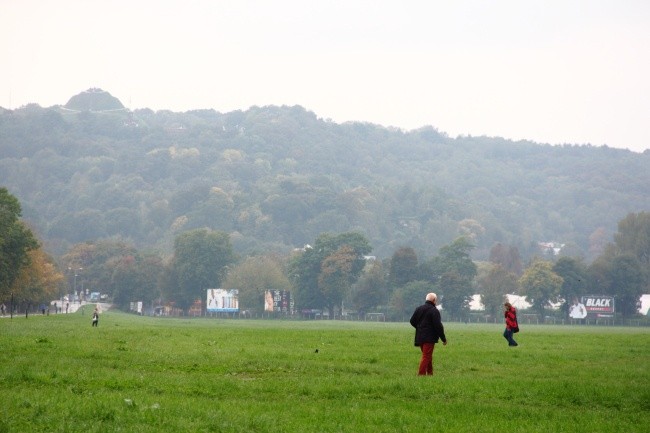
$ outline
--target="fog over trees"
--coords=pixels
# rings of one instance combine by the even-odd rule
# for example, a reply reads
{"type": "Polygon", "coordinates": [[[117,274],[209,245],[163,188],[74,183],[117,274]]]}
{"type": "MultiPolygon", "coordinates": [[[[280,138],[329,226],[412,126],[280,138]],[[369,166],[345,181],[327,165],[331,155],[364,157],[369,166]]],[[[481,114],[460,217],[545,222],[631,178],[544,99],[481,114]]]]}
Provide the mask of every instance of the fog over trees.
{"type": "MultiPolygon", "coordinates": [[[[290,283],[302,305],[334,311],[343,305],[365,310],[399,304],[410,297],[408,288],[447,290],[448,310],[460,316],[467,311],[468,296],[484,289],[492,310],[499,295],[494,285],[526,282],[535,271],[548,277],[549,286],[536,287],[535,298],[546,301],[580,294],[586,290],[619,294],[627,315],[634,314],[634,298],[647,291],[649,261],[647,228],[650,205],[650,154],[586,145],[551,146],[526,141],[514,142],[495,137],[450,137],[430,126],[408,132],[366,123],[334,123],[298,106],[270,106],[226,113],[203,109],[179,113],[146,109],[130,111],[106,91],[92,89],[72,97],[66,106],[42,107],[32,104],[16,110],[0,110],[0,185],[6,189],[3,203],[40,242],[43,254],[32,261],[56,263],[64,285],[70,281],[66,269],[84,268],[85,283],[112,294],[122,305],[134,300],[173,299],[186,308],[205,286],[228,285],[228,273],[248,258],[271,257],[286,279],[273,278],[275,287],[290,283]],[[201,257],[211,275],[184,267],[202,244],[217,245],[218,255],[201,257]],[[328,244],[343,236],[356,241],[336,244],[321,258],[304,245],[328,244]],[[371,254],[377,265],[358,268],[359,260],[371,254]],[[381,297],[382,303],[369,302],[360,293],[381,297]],[[310,263],[309,277],[295,270],[310,263]],[[466,266],[485,262],[484,271],[466,266]],[[16,214],[14,198],[20,203],[20,214],[16,214]]],[[[252,300],[262,299],[239,279],[230,281],[252,300]]],[[[9,274],[2,282],[4,299],[18,277],[9,274]]],[[[269,272],[269,259],[259,262],[269,272]]]]}

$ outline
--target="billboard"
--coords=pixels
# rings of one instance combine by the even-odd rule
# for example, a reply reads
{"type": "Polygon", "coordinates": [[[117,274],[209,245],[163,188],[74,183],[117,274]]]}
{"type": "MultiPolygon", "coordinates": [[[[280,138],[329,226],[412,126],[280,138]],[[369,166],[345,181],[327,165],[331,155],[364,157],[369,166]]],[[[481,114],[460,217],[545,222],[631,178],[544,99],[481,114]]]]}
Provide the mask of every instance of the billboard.
{"type": "Polygon", "coordinates": [[[293,314],[293,308],[294,306],[290,291],[278,290],[266,290],[265,293],[264,312],[272,312],[289,314],[293,314]]]}
{"type": "Polygon", "coordinates": [[[207,312],[239,312],[238,295],[238,290],[211,289],[207,289],[207,298],[206,305],[207,312]]]}
{"type": "Polygon", "coordinates": [[[587,318],[610,318],[614,317],[615,309],[615,305],[614,298],[610,296],[600,295],[586,295],[581,297],[581,302],[585,307],[587,314],[587,318]]]}
{"type": "Polygon", "coordinates": [[[141,315],[143,312],[143,303],[142,301],[139,301],[135,302],[130,302],[129,306],[129,310],[133,312],[135,312],[141,315]]]}
{"type": "Polygon", "coordinates": [[[575,297],[572,304],[569,308],[569,317],[572,319],[581,320],[587,318],[587,312],[586,308],[583,303],[576,298],[575,297]]]}

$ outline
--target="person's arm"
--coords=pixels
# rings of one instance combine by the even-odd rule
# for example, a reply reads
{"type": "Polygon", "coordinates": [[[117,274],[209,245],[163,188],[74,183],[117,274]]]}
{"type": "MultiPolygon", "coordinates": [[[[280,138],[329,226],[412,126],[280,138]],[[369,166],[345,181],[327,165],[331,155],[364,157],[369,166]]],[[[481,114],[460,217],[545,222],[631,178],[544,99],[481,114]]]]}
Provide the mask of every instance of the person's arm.
{"type": "Polygon", "coordinates": [[[416,309],[410,319],[410,325],[411,323],[412,327],[417,328],[418,323],[419,325],[418,313],[418,309],[416,309]]]}
{"type": "Polygon", "coordinates": [[[441,318],[440,312],[436,309],[432,309],[432,322],[434,329],[436,333],[442,341],[445,346],[447,341],[444,331],[444,327],[442,323],[441,318]]]}

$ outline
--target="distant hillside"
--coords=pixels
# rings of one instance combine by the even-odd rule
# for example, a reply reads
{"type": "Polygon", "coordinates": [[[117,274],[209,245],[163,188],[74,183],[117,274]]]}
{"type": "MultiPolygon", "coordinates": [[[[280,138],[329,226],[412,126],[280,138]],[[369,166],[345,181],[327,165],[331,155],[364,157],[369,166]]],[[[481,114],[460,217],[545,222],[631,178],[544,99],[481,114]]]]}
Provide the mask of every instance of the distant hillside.
{"type": "Polygon", "coordinates": [[[284,252],[313,241],[322,232],[362,231],[372,243],[374,256],[389,257],[399,246],[411,246],[424,256],[431,255],[462,233],[476,242],[475,258],[485,258],[494,242],[516,245],[526,258],[539,252],[539,242],[562,244],[561,252],[593,258],[616,230],[616,223],[631,212],[650,211],[650,151],[643,154],[603,147],[565,145],[556,147],[525,141],[515,142],[493,137],[450,137],[432,127],[407,132],[366,123],[333,124],[300,107],[270,106],[226,113],[206,109],[186,112],[113,110],[124,106],[107,93],[90,91],[73,97],[65,107],[42,108],[32,105],[17,110],[0,112],[0,182],[23,203],[23,213],[54,253],[61,253],[73,243],[105,237],[120,237],[132,240],[138,247],[170,250],[175,235],[190,228],[208,227],[230,233],[237,251],[244,254],[268,251],[284,252]],[[89,102],[88,98],[103,97],[106,103],[89,102]]]}
{"type": "Polygon", "coordinates": [[[70,98],[64,108],[75,111],[93,111],[98,112],[107,111],[124,110],[125,108],[121,102],[107,92],[97,88],[92,88],[70,98]]]}

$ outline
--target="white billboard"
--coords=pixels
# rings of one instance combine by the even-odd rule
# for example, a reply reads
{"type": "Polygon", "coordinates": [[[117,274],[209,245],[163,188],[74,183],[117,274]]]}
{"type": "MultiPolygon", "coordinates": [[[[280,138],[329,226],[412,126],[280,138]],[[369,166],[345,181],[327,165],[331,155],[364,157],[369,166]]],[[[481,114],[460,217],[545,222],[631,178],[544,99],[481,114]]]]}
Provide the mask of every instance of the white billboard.
{"type": "Polygon", "coordinates": [[[206,308],[208,312],[239,312],[238,295],[238,290],[211,289],[207,289],[207,295],[206,308]]]}

